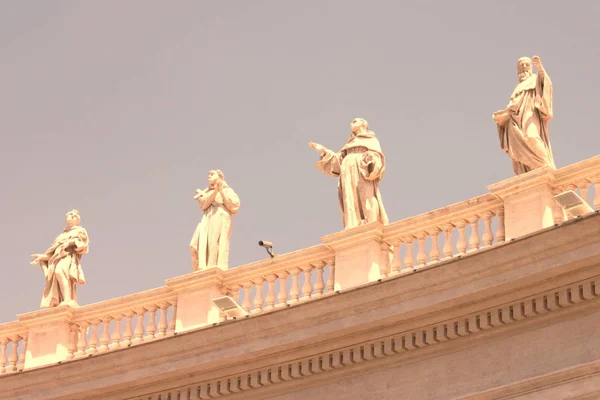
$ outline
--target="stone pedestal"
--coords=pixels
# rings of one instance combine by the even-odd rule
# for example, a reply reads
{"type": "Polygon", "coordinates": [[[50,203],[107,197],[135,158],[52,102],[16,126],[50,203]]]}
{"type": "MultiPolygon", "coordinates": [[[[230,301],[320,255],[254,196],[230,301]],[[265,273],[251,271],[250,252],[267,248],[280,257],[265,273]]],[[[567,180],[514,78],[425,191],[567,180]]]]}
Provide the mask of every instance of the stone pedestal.
{"type": "Polygon", "coordinates": [[[497,183],[488,187],[491,193],[504,201],[504,212],[506,236],[507,241],[554,225],[554,212],[560,207],[554,199],[554,169],[545,167],[497,183]]]}
{"type": "Polygon", "coordinates": [[[323,243],[335,251],[335,290],[343,290],[380,279],[387,271],[389,267],[389,257],[387,249],[381,249],[387,245],[382,244],[383,232],[383,226],[379,221],[329,235],[322,238],[323,243]]]}
{"type": "Polygon", "coordinates": [[[212,299],[223,296],[221,290],[222,274],[222,270],[217,267],[198,271],[175,278],[166,281],[166,286],[178,294],[176,322],[175,332],[178,333],[202,327],[203,326],[219,322],[220,310],[212,303],[212,299]]]}
{"type": "Polygon", "coordinates": [[[69,355],[69,347],[73,340],[73,336],[71,332],[71,321],[75,308],[69,305],[65,305],[28,313],[17,315],[18,321],[28,327],[28,340],[24,365],[25,369],[32,368],[44,365],[50,365],[62,361],[67,360],[69,355]]]}

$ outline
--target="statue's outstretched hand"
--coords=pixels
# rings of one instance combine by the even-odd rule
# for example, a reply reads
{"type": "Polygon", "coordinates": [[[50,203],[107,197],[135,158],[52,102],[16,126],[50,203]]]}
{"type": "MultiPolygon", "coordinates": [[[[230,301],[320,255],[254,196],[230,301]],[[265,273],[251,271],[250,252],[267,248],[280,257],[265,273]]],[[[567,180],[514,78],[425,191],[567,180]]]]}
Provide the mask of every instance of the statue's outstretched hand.
{"type": "Polygon", "coordinates": [[[322,153],[327,152],[327,149],[323,146],[317,143],[313,142],[309,142],[309,146],[318,152],[322,153]]]}

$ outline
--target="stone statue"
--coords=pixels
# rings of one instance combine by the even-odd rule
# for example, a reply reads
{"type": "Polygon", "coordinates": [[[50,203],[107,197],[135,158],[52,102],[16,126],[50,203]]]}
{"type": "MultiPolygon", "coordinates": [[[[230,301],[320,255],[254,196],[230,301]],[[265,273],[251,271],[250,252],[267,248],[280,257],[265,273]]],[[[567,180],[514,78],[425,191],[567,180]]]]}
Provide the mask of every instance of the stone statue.
{"type": "Polygon", "coordinates": [[[76,210],[72,210],[65,215],[67,225],[44,254],[33,254],[32,265],[39,264],[43,270],[46,282],[41,304],[41,308],[46,308],[66,304],[77,306],[77,299],[76,284],[86,284],[81,264],[81,257],[89,251],[89,240],[86,230],[80,226],[80,213],[76,210]]]}
{"type": "Polygon", "coordinates": [[[517,68],[519,81],[510,98],[509,104],[505,109],[493,113],[493,118],[497,125],[501,148],[511,157],[515,174],[519,175],[544,166],[555,168],[549,137],[548,124],[553,115],[552,106],[552,83],[538,56],[532,58],[522,57],[517,62],[517,68]],[[532,63],[536,66],[537,74],[532,73],[532,63]]]}
{"type": "Polygon", "coordinates": [[[194,198],[199,202],[199,206],[204,214],[193,235],[190,245],[190,249],[192,257],[193,271],[204,269],[217,266],[223,269],[228,269],[228,261],[231,231],[232,215],[236,213],[240,206],[240,201],[236,193],[225,182],[223,173],[219,170],[210,170],[208,176],[208,188],[204,190],[197,189],[194,198]]]}
{"type": "Polygon", "coordinates": [[[339,177],[338,186],[338,194],[345,230],[367,223],[378,220],[384,224],[388,224],[388,218],[384,208],[379,188],[379,183],[383,177],[385,168],[385,158],[375,134],[369,130],[367,121],[357,117],[350,123],[351,135],[342,149],[336,153],[314,142],[310,142],[309,146],[321,153],[321,159],[316,164],[317,168],[328,175],[339,177]]]}

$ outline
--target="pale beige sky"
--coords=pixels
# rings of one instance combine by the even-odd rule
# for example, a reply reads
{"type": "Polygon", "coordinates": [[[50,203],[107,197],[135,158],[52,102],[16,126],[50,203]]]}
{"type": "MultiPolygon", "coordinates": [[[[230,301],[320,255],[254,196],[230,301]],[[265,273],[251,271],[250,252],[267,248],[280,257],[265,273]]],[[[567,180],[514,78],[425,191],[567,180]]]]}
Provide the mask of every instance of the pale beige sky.
{"type": "Polygon", "coordinates": [[[188,243],[201,214],[192,197],[196,188],[205,188],[207,170],[219,167],[242,200],[241,210],[234,218],[230,263],[234,267],[266,257],[257,240],[271,240],[279,254],[319,243],[320,237],[342,228],[334,180],[315,169],[316,154],[306,144],[313,140],[337,150],[346,141],[350,119],[364,116],[381,142],[389,164],[380,190],[392,222],[485,193],[488,185],[512,176],[510,161],[499,148],[492,112],[505,106],[517,80],[516,59],[539,54],[553,82],[555,115],[549,130],[558,168],[598,154],[600,143],[596,119],[600,84],[599,3],[595,1],[374,1],[338,0],[201,2],[197,1],[0,1],[0,111],[1,226],[0,323],[14,320],[16,315],[38,309],[44,282],[41,268],[29,265],[29,254],[44,251],[64,226],[64,212],[77,207],[91,239],[90,253],[82,260],[88,284],[79,288],[79,304],[87,304],[163,285],[163,280],[191,271],[188,243]]]}

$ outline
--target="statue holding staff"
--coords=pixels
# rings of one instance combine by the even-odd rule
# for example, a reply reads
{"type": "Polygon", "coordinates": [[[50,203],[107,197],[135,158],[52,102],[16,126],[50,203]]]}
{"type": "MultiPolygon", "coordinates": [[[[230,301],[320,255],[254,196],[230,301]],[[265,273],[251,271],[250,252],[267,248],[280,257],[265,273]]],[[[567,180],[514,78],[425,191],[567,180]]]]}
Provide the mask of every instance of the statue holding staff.
{"type": "Polygon", "coordinates": [[[552,83],[538,56],[532,58],[522,57],[517,62],[517,67],[519,82],[511,95],[509,103],[505,109],[493,113],[493,118],[497,125],[501,148],[511,157],[515,174],[519,175],[538,168],[548,166],[555,169],[553,156],[549,137],[548,124],[553,116],[552,101],[552,83]],[[533,73],[532,65],[536,66],[537,74],[533,73]]]}

